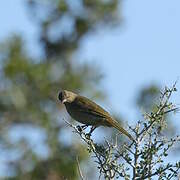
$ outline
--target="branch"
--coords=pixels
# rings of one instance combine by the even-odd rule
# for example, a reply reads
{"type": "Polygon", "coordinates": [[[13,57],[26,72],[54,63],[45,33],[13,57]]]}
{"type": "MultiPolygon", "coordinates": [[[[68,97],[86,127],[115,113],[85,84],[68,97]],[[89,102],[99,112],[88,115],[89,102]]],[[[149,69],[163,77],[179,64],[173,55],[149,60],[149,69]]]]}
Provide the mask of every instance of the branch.
{"type": "Polygon", "coordinates": [[[76,156],[76,160],[78,168],[78,170],[81,180],[85,180],[84,179],[80,166],[80,164],[78,158],[78,156],[76,156]]]}

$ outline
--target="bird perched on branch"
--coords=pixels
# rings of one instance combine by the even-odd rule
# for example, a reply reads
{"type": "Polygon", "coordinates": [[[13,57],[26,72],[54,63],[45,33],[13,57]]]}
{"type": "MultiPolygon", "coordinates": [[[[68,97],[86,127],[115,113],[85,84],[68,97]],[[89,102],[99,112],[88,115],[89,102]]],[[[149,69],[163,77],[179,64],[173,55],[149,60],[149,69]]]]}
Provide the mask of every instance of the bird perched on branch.
{"type": "Polygon", "coordinates": [[[58,97],[61,102],[65,105],[67,111],[72,118],[86,126],[92,126],[90,133],[91,134],[97,126],[104,126],[113,127],[117,129],[128,137],[133,141],[134,141],[134,138],[119,124],[116,120],[112,118],[110,114],[101,107],[94,102],[87,98],[74,93],[70,91],[64,90],[60,92],[58,97]]]}

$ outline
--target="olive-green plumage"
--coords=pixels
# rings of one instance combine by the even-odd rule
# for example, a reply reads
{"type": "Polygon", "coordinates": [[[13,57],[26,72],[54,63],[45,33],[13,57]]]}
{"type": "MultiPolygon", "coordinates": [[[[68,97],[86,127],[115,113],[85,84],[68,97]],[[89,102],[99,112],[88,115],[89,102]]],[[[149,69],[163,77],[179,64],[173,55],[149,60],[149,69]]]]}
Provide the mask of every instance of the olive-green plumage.
{"type": "Polygon", "coordinates": [[[114,127],[134,141],[133,137],[123,128],[121,126],[117,121],[112,118],[110,114],[101,107],[92,101],[85,97],[81,96],[69,91],[65,90],[59,93],[59,99],[63,104],[64,102],[67,111],[72,118],[81,123],[87,125],[96,126],[94,127],[103,126],[114,127]]]}

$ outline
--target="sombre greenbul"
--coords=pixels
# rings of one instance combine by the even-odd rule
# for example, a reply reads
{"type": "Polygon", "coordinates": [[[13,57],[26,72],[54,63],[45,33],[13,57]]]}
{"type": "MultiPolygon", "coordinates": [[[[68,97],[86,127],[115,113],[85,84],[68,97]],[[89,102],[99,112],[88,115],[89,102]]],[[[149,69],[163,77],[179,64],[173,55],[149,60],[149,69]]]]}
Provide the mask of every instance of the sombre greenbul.
{"type": "Polygon", "coordinates": [[[96,127],[101,126],[113,127],[117,129],[128,137],[133,141],[134,141],[134,138],[119,124],[116,120],[112,118],[110,114],[101,107],[94,102],[87,98],[74,93],[70,91],[64,90],[60,92],[58,96],[59,100],[65,105],[67,111],[72,118],[77,121],[83,124],[88,126],[92,126],[90,133],[92,133],[96,127]]]}

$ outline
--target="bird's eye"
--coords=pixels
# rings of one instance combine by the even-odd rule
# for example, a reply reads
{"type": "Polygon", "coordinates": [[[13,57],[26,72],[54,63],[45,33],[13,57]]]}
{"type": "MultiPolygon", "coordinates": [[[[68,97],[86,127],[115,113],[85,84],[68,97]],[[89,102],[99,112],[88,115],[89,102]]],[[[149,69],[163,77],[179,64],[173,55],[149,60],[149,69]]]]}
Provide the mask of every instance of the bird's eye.
{"type": "Polygon", "coordinates": [[[58,98],[61,102],[63,97],[62,92],[60,92],[58,96],[58,98]]]}

